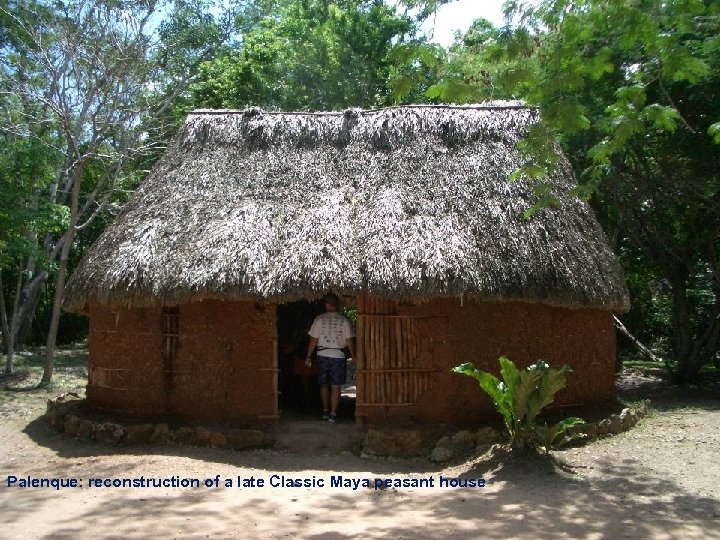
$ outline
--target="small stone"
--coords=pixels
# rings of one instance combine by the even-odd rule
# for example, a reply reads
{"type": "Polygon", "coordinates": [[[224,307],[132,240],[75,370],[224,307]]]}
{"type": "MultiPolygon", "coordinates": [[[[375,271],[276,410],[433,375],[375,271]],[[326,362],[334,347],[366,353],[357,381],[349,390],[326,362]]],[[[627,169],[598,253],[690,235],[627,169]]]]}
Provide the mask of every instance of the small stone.
{"type": "Polygon", "coordinates": [[[452,448],[456,450],[459,453],[464,453],[472,451],[476,446],[476,435],[468,430],[463,430],[454,434],[451,439],[452,441],[452,448]]]}
{"type": "Polygon", "coordinates": [[[154,424],[141,424],[137,425],[131,425],[126,427],[126,433],[124,442],[128,444],[145,444],[149,442],[155,428],[154,424]]]}
{"type": "Polygon", "coordinates": [[[80,423],[80,419],[74,415],[66,415],[64,422],[64,430],[67,435],[72,436],[76,436],[77,434],[80,423]]]}
{"type": "Polygon", "coordinates": [[[395,439],[396,444],[400,447],[397,456],[405,458],[426,456],[431,447],[431,442],[427,441],[420,431],[416,430],[409,429],[401,431],[395,439]]]}
{"type": "Polygon", "coordinates": [[[475,450],[477,443],[477,434],[466,430],[462,430],[450,436],[442,436],[435,444],[434,450],[431,453],[431,457],[433,453],[441,456],[445,454],[443,451],[437,454],[436,450],[441,449],[447,449],[452,456],[457,456],[467,454],[475,450]]]}
{"type": "Polygon", "coordinates": [[[446,447],[435,447],[432,451],[430,457],[431,461],[436,462],[443,462],[451,460],[454,456],[453,451],[446,447]]]}
{"type": "Polygon", "coordinates": [[[64,432],[65,416],[62,411],[56,409],[52,409],[46,413],[46,419],[49,425],[54,429],[60,432],[64,432]]]}
{"type": "Polygon", "coordinates": [[[182,445],[193,445],[196,441],[196,430],[190,427],[184,426],[172,433],[172,441],[177,444],[182,445]]]}
{"type": "Polygon", "coordinates": [[[206,428],[199,425],[196,429],[196,435],[198,443],[205,444],[209,444],[210,440],[211,432],[206,428]]]}
{"type": "Polygon", "coordinates": [[[262,446],[265,438],[264,432],[260,430],[246,429],[231,429],[227,435],[227,441],[228,445],[235,449],[241,449],[256,448],[262,446]]]}
{"type": "Polygon", "coordinates": [[[370,454],[376,456],[396,456],[400,453],[401,449],[395,438],[381,430],[370,428],[367,432],[363,444],[363,453],[370,454]]]}
{"type": "Polygon", "coordinates": [[[495,429],[491,427],[482,427],[477,431],[476,436],[476,445],[480,446],[497,442],[501,440],[501,434],[495,429]]]}
{"type": "Polygon", "coordinates": [[[629,409],[625,408],[619,415],[623,430],[626,430],[633,426],[636,422],[635,413],[629,409]]]}
{"type": "Polygon", "coordinates": [[[443,436],[437,441],[436,446],[438,448],[451,448],[452,446],[452,438],[449,436],[443,436]]]}
{"type": "Polygon", "coordinates": [[[155,425],[152,433],[149,438],[149,442],[155,444],[166,444],[169,440],[170,432],[167,424],[158,424],[155,425]]]}
{"type": "Polygon", "coordinates": [[[604,419],[597,423],[597,434],[598,436],[605,435],[609,433],[610,427],[611,424],[609,419],[604,419]]]}
{"type": "Polygon", "coordinates": [[[586,423],[578,426],[580,432],[586,435],[587,439],[591,439],[597,437],[598,433],[597,425],[594,423],[586,423]]]}
{"type": "Polygon", "coordinates": [[[224,447],[227,443],[227,437],[223,433],[217,432],[211,432],[210,439],[209,441],[212,446],[217,447],[224,447]]]}
{"type": "Polygon", "coordinates": [[[77,430],[76,436],[80,438],[92,438],[97,426],[95,422],[87,419],[81,419],[79,424],[77,430]]]}
{"type": "Polygon", "coordinates": [[[612,414],[609,418],[610,425],[608,431],[612,434],[616,434],[620,432],[622,428],[622,422],[620,418],[617,414],[612,414]]]}
{"type": "Polygon", "coordinates": [[[96,441],[106,444],[117,444],[125,434],[125,431],[122,425],[111,423],[104,423],[96,426],[94,432],[96,441]]]}

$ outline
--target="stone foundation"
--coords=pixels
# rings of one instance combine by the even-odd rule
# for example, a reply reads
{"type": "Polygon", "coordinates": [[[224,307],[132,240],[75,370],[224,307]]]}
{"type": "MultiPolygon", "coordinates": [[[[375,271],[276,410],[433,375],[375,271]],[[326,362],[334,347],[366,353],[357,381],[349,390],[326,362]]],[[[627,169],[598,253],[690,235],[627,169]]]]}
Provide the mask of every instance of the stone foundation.
{"type": "MultiPolygon", "coordinates": [[[[95,412],[83,399],[67,399],[63,396],[47,402],[46,421],[56,430],[64,435],[111,445],[155,445],[200,446],[241,450],[273,447],[276,442],[276,428],[263,429],[247,429],[225,426],[184,425],[172,428],[166,423],[127,423],[116,419],[92,418],[95,412]]],[[[424,426],[397,428],[367,428],[358,448],[361,457],[372,458],[398,457],[403,458],[428,458],[438,464],[463,458],[487,449],[488,445],[505,442],[505,438],[499,431],[491,427],[482,427],[474,431],[466,430],[457,431],[445,425],[424,426]]],[[[573,445],[584,444],[593,440],[627,431],[647,414],[650,402],[646,400],[636,407],[623,409],[619,414],[612,414],[605,418],[575,426],[569,430],[570,435],[583,434],[581,438],[573,440],[573,445]]]]}
{"type": "Polygon", "coordinates": [[[154,445],[203,446],[241,450],[271,447],[274,443],[272,430],[242,429],[235,427],[211,426],[183,426],[172,428],[166,423],[128,423],[118,420],[109,421],[101,419],[93,419],[93,410],[89,408],[84,400],[68,400],[62,397],[47,402],[46,419],[52,428],[67,436],[112,445],[154,445]]]}

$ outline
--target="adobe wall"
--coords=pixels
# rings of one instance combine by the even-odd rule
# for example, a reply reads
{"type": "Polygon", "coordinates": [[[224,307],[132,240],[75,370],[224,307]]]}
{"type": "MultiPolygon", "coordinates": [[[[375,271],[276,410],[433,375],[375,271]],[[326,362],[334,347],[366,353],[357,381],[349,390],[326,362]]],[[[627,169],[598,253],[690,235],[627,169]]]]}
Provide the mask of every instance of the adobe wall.
{"type": "Polygon", "coordinates": [[[87,395],[90,402],[101,408],[143,417],[168,416],[187,419],[231,420],[254,424],[274,421],[277,415],[275,348],[275,306],[245,302],[205,301],[179,305],[179,346],[172,365],[164,366],[163,358],[162,313],[160,309],[140,308],[112,308],[95,304],[90,307],[89,380],[87,395]]]}
{"type": "Polygon", "coordinates": [[[159,308],[110,308],[94,303],[89,308],[89,348],[87,400],[98,408],[140,416],[157,416],[164,412],[166,392],[163,382],[163,368],[161,359],[161,344],[160,330],[161,312],[159,308]]]}
{"type": "Polygon", "coordinates": [[[276,360],[276,310],[274,304],[263,305],[252,302],[236,302],[216,300],[207,300],[180,306],[180,352],[168,410],[174,415],[186,418],[206,418],[232,420],[274,420],[277,415],[276,360]]]}
{"type": "Polygon", "coordinates": [[[541,359],[556,368],[566,364],[574,368],[567,378],[567,386],[557,394],[553,406],[595,405],[604,403],[614,398],[615,336],[611,311],[570,309],[518,302],[478,302],[466,300],[461,307],[459,299],[438,299],[413,306],[400,304],[397,314],[413,316],[420,338],[419,368],[436,370],[431,379],[432,387],[421,395],[414,406],[363,407],[364,421],[370,424],[401,423],[407,422],[467,424],[500,420],[490,400],[472,378],[451,373],[452,366],[471,361],[480,369],[499,375],[498,357],[505,355],[522,368],[541,359]]]}

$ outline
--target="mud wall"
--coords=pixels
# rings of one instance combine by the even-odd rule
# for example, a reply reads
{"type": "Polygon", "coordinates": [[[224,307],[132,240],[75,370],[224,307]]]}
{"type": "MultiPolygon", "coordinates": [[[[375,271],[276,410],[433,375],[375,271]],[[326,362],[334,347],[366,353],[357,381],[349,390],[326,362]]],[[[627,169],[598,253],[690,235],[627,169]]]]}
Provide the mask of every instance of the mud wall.
{"type": "Polygon", "coordinates": [[[481,392],[473,379],[450,372],[451,367],[464,362],[472,362],[479,368],[499,375],[498,357],[505,355],[522,368],[541,358],[555,368],[567,364],[573,368],[567,379],[567,387],[557,394],[554,406],[590,406],[604,403],[614,398],[615,336],[611,311],[561,308],[520,302],[478,302],[466,300],[462,306],[459,299],[438,299],[417,305],[399,304],[396,313],[412,317],[419,336],[420,351],[417,368],[433,370],[430,388],[420,395],[414,405],[379,407],[359,407],[359,413],[367,424],[435,423],[468,424],[499,419],[489,398],[481,392]]]}
{"type": "Polygon", "coordinates": [[[186,418],[206,418],[236,420],[273,420],[277,414],[275,322],[275,306],[244,302],[207,300],[180,306],[180,350],[169,402],[169,411],[174,415],[186,418]]]}
{"type": "Polygon", "coordinates": [[[166,400],[166,390],[163,384],[163,367],[161,359],[161,348],[162,344],[160,332],[161,312],[159,308],[112,309],[93,302],[89,311],[89,350],[87,399],[98,408],[139,416],[155,416],[163,414],[166,400]]]}
{"type": "Polygon", "coordinates": [[[224,420],[253,424],[272,422],[277,417],[275,337],[275,306],[244,302],[207,300],[180,305],[178,312],[178,345],[169,362],[163,355],[165,337],[162,333],[162,310],[143,308],[128,309],[94,305],[90,308],[89,380],[87,396],[90,402],[99,407],[140,417],[224,420]]]}

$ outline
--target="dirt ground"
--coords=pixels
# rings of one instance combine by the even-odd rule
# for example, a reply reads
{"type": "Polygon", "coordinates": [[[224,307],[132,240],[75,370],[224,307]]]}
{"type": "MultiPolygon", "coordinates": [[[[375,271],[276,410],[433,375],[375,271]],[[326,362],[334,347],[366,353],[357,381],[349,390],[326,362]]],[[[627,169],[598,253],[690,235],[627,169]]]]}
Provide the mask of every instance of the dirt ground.
{"type": "MultiPolygon", "coordinates": [[[[618,380],[619,395],[628,400],[651,398],[654,411],[629,432],[581,447],[555,452],[556,466],[548,462],[502,461],[490,453],[442,468],[427,461],[362,459],[349,453],[310,456],[278,451],[243,452],[206,448],[142,447],[112,447],[68,439],[51,431],[40,417],[49,391],[32,390],[31,372],[4,383],[16,390],[0,392],[0,538],[328,538],[481,538],[720,538],[720,401],[716,386],[674,388],[658,378],[659,371],[626,371],[618,380]],[[199,479],[200,487],[88,487],[91,479],[199,479]],[[72,488],[8,486],[8,477],[44,479],[76,478],[84,486],[72,488]],[[433,479],[434,487],[352,488],[352,479],[406,481],[433,479]],[[486,487],[439,487],[440,478],[485,479],[486,487]],[[308,487],[269,486],[282,478],[315,484],[308,487]],[[238,487],[238,477],[245,482],[264,480],[263,487],[238,487]],[[331,478],[341,476],[349,487],[331,487],[331,478]],[[204,487],[205,479],[213,482],[219,474],[220,487],[204,487]]],[[[71,363],[59,372],[67,387],[82,386],[83,369],[71,363]]]]}

